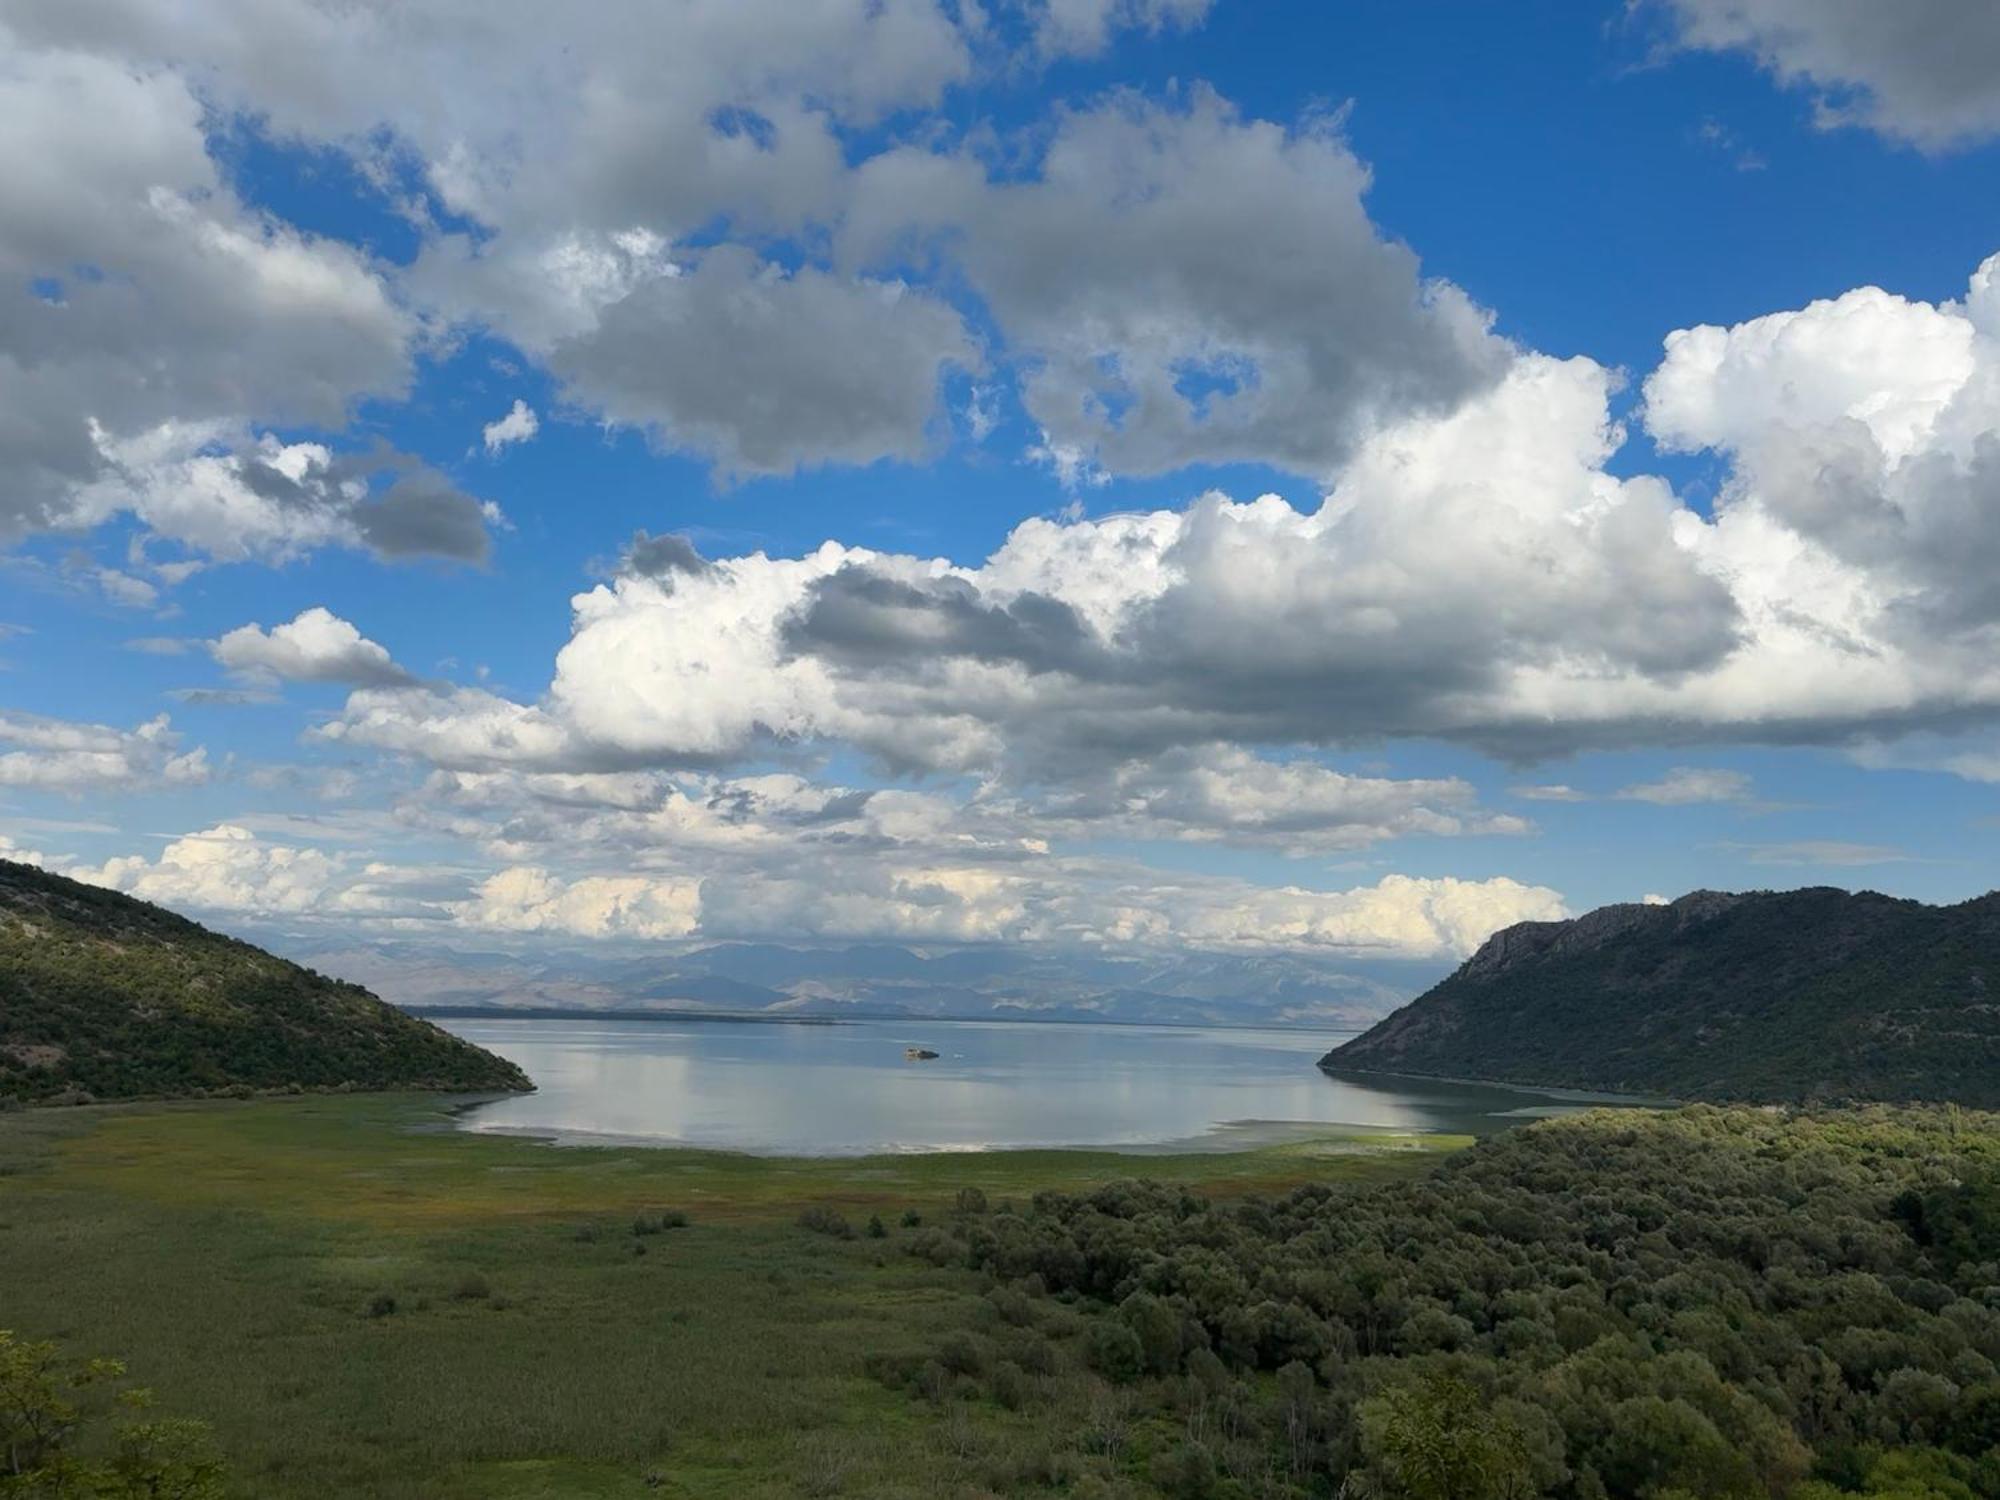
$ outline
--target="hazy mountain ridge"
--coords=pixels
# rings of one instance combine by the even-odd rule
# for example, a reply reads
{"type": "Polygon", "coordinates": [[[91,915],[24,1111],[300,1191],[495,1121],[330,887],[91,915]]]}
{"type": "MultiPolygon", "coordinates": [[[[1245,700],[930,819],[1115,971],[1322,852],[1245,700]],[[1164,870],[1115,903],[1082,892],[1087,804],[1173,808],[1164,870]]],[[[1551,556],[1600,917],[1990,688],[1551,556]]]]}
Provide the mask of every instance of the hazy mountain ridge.
{"type": "Polygon", "coordinates": [[[482,951],[384,942],[284,946],[316,966],[360,982],[400,1005],[751,1013],[802,1016],[883,1015],[950,1019],[1027,1018],[1203,1024],[1280,1024],[1344,1029],[1367,1025],[1440,974],[1439,964],[1356,961],[1292,954],[1151,956],[1037,953],[1002,947],[923,950],[886,943],[797,947],[774,943],[730,943],[650,956],[579,951],[482,951]]]}
{"type": "Polygon", "coordinates": [[[1739,1101],[1885,1100],[1949,1101],[1991,1108],[2000,1098],[2000,893],[1948,907],[1827,888],[1728,894],[1700,890],[1664,906],[1608,906],[1568,922],[1519,924],[1495,934],[1457,972],[1321,1061],[1324,1067],[1739,1101]]]}
{"type": "Polygon", "coordinates": [[[327,977],[134,898],[16,863],[0,860],[0,1096],[39,1100],[198,1094],[223,1089],[321,1088],[511,1090],[532,1086],[516,1066],[383,1002],[359,986],[327,977]]]}

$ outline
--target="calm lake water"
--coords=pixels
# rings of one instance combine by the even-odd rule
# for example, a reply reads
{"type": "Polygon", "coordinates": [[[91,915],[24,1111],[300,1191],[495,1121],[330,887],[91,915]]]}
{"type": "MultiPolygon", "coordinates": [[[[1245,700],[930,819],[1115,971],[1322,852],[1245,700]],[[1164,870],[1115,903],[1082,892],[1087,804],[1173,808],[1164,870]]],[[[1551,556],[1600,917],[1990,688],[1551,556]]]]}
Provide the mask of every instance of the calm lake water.
{"type": "Polygon", "coordinates": [[[791,1155],[1086,1145],[1143,1151],[1169,1145],[1226,1148],[1328,1127],[1488,1132],[1569,1106],[1546,1094],[1385,1078],[1328,1078],[1314,1063],[1340,1035],[1294,1031],[992,1022],[862,1021],[833,1025],[530,1019],[444,1021],[451,1030],[523,1066],[539,1092],[478,1107],[459,1118],[467,1130],[543,1133],[574,1140],[613,1138],[791,1155]],[[905,1047],[934,1049],[936,1060],[907,1061],[905,1047]]]}

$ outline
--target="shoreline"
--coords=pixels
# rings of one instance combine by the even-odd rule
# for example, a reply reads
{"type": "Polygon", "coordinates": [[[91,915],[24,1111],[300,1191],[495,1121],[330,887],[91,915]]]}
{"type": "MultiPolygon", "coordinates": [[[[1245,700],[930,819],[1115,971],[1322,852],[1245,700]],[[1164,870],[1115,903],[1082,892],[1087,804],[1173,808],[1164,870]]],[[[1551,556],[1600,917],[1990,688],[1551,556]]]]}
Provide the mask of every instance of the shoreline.
{"type": "Polygon", "coordinates": [[[1569,1103],[1651,1108],[1676,1108],[1690,1101],[1671,1097],[1634,1094],[1550,1084],[1534,1084],[1495,1079],[1348,1067],[1329,1066],[1323,1060],[1315,1064],[1318,1071],[1330,1077],[1387,1078],[1536,1094],[1569,1103]]]}
{"type": "Polygon", "coordinates": [[[1224,1121],[1197,1135],[1150,1142],[1101,1142],[953,1144],[887,1143],[859,1150],[808,1152],[700,1142],[686,1139],[540,1125],[477,1127],[462,1123],[464,1116],[490,1100],[465,1100],[448,1112],[451,1117],[422,1129],[538,1142],[562,1149],[636,1149],[738,1156],[764,1161],[859,1162],[920,1157],[987,1157],[1060,1153],[1149,1157],[1247,1154],[1278,1148],[1328,1147],[1311,1155],[1367,1155],[1377,1151],[1422,1149],[1419,1142],[1460,1140],[1469,1132],[1380,1125],[1270,1120],[1224,1121]]]}
{"type": "Polygon", "coordinates": [[[670,1010],[630,1010],[597,1008],[474,1006],[396,1006],[407,1014],[433,1020],[527,1020],[733,1023],[835,1027],[862,1023],[911,1025],[1049,1025],[1095,1027],[1149,1028],[1200,1031],[1253,1031],[1337,1038],[1336,1045],[1365,1033],[1365,1025],[1348,1028],[1287,1025],[1264,1022],[1205,1022],[1026,1015],[941,1016],[871,1011],[837,1015],[803,1015],[756,1012],[670,1010]]]}

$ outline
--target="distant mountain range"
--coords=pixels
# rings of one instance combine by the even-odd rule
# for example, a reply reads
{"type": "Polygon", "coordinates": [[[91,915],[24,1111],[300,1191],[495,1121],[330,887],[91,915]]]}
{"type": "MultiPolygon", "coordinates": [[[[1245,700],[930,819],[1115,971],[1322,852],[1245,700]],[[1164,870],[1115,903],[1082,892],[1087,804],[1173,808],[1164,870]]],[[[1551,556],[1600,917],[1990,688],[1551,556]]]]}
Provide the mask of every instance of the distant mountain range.
{"type": "Polygon", "coordinates": [[[879,944],[803,947],[764,943],[730,943],[655,955],[562,950],[449,949],[417,942],[323,943],[286,940],[284,951],[361,984],[406,1007],[576,1008],[596,1011],[750,1013],[774,1017],[903,1016],[948,1019],[1000,1018],[1169,1023],[1282,1025],[1338,1031],[1363,1027],[1439,976],[1442,965],[1290,955],[1187,954],[1153,957],[1064,954],[999,946],[929,950],[879,944]]]}
{"type": "Polygon", "coordinates": [[[207,929],[149,903],[13,862],[0,861],[0,1100],[55,1101],[297,1088],[431,1089],[480,1092],[531,1087],[515,1065],[384,1003],[357,985],[334,980],[207,929]]]}
{"type": "Polygon", "coordinates": [[[1947,908],[1825,887],[1778,893],[1694,893],[1670,904],[1609,906],[1570,921],[1517,924],[1495,935],[1457,971],[1359,1037],[1326,1054],[1321,1067],[1734,1101],[1950,1101],[1989,1109],[2000,1107],[2000,892],[1947,908]]]}

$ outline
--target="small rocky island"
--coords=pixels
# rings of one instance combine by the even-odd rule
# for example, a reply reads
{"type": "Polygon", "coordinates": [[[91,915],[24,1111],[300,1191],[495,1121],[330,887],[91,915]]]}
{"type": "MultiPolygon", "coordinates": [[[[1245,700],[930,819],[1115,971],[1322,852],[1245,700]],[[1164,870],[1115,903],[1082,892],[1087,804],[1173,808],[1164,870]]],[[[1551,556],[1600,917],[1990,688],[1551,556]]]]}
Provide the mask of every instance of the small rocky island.
{"type": "Polygon", "coordinates": [[[917,1046],[908,1046],[905,1051],[905,1059],[909,1061],[916,1061],[933,1060],[939,1057],[939,1053],[933,1050],[917,1046]]]}

